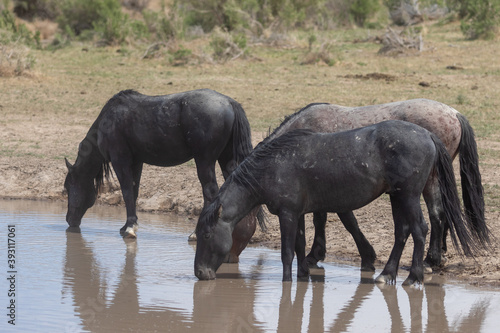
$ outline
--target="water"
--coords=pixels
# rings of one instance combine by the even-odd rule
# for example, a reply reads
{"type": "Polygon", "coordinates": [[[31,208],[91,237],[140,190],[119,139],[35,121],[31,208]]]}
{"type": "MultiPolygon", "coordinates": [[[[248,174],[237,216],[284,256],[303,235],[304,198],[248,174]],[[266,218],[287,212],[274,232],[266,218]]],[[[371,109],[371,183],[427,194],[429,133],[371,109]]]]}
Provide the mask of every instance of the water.
{"type": "Polygon", "coordinates": [[[0,264],[2,277],[0,281],[0,332],[169,332],[389,332],[497,332],[500,324],[500,290],[469,287],[434,276],[421,288],[402,288],[401,283],[408,272],[403,272],[396,286],[378,286],[371,281],[376,275],[360,273],[358,267],[324,263],[324,270],[315,269],[310,282],[281,283],[282,269],[279,252],[260,247],[247,248],[242,254],[240,264],[225,264],[218,270],[218,278],[213,281],[198,281],[193,274],[194,245],[187,242],[187,237],[194,227],[194,221],[173,215],[139,213],[140,227],[137,241],[123,241],[118,232],[125,219],[124,208],[95,207],[88,211],[83,221],[80,233],[66,232],[65,209],[63,203],[44,203],[24,201],[0,201],[0,264]],[[15,241],[15,262],[13,268],[8,267],[8,236],[15,241]],[[15,300],[15,326],[8,324],[10,311],[7,307],[15,300]],[[15,225],[15,232],[9,234],[8,225],[15,225]],[[9,290],[14,290],[16,297],[9,297],[9,290]],[[8,280],[14,274],[14,280],[8,280]]]}

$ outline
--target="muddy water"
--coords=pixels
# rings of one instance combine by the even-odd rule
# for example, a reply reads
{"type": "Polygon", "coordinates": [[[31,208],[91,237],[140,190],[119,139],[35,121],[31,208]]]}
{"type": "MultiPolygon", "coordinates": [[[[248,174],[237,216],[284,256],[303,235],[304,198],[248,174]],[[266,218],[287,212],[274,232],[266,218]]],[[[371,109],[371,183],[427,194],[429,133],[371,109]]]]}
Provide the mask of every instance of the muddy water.
{"type": "Polygon", "coordinates": [[[125,331],[148,332],[302,332],[389,332],[497,332],[500,325],[500,290],[477,289],[433,276],[421,289],[401,287],[402,276],[396,286],[379,286],[372,283],[373,275],[361,275],[358,268],[324,263],[324,270],[314,270],[311,282],[282,283],[280,255],[277,251],[256,247],[249,248],[243,252],[240,264],[222,265],[216,281],[197,281],[193,274],[194,247],[185,240],[194,227],[194,221],[170,215],[140,214],[139,240],[127,243],[117,233],[124,220],[124,209],[92,208],[83,220],[80,232],[68,232],[64,217],[64,205],[21,201],[0,201],[0,264],[2,275],[0,286],[0,332],[118,332],[125,331]],[[13,269],[8,267],[8,237],[15,240],[15,261],[13,269]],[[11,310],[7,309],[13,299],[15,306],[15,326],[9,324],[11,310]],[[16,226],[13,234],[8,232],[8,225],[16,226]],[[9,290],[15,290],[15,296],[9,296],[9,290]]]}

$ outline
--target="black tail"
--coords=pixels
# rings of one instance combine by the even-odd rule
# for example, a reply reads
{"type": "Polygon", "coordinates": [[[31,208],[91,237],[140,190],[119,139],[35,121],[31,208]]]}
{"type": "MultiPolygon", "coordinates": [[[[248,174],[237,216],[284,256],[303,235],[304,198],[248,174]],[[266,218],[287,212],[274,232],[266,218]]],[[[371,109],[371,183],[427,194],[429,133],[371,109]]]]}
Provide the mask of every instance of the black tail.
{"type": "Polygon", "coordinates": [[[437,152],[437,157],[435,167],[438,179],[444,213],[447,222],[449,226],[451,236],[454,247],[460,252],[459,243],[465,255],[474,257],[478,252],[482,243],[478,243],[478,240],[472,236],[467,224],[466,219],[461,209],[461,205],[457,188],[452,164],[452,160],[444,145],[437,136],[432,134],[432,138],[435,144],[437,152]]]}
{"type": "Polygon", "coordinates": [[[479,168],[477,147],[473,130],[465,116],[461,114],[456,114],[461,126],[462,132],[459,150],[460,171],[464,208],[467,221],[473,235],[476,239],[484,245],[490,244],[490,238],[491,234],[486,224],[485,217],[485,208],[483,190],[479,168]]]}
{"type": "MultiPolygon", "coordinates": [[[[233,126],[232,141],[233,139],[233,156],[238,166],[252,151],[251,132],[249,123],[244,110],[240,104],[232,99],[231,103],[235,116],[235,120],[233,126]]],[[[260,227],[263,232],[267,230],[265,214],[261,206],[258,212],[257,217],[260,227]]]]}
{"type": "Polygon", "coordinates": [[[231,101],[235,117],[235,120],[233,124],[232,134],[233,140],[233,155],[236,162],[238,165],[252,152],[251,131],[250,126],[247,118],[245,112],[239,103],[235,101],[231,101]]]}

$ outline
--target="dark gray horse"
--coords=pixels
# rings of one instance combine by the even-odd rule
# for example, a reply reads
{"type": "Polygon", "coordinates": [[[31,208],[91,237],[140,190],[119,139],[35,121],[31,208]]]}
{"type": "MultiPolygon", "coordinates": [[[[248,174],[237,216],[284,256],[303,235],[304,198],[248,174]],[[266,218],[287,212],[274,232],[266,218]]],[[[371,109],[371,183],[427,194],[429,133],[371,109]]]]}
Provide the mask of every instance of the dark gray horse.
{"type": "Polygon", "coordinates": [[[411,284],[423,282],[423,257],[427,228],[420,205],[421,194],[429,179],[435,179],[440,192],[443,211],[449,223],[453,242],[458,249],[458,241],[465,255],[473,255],[478,247],[463,219],[450,156],[441,142],[435,135],[416,125],[400,121],[387,121],[371,126],[334,134],[316,134],[307,130],[292,131],[272,140],[260,144],[227,179],[213,203],[204,209],[199,219],[196,230],[198,241],[194,266],[195,275],[200,279],[212,279],[232,245],[231,234],[238,222],[254,207],[261,204],[266,204],[270,212],[279,217],[282,247],[283,281],[291,280],[291,265],[296,251],[298,267],[297,273],[299,278],[308,276],[308,269],[305,258],[305,238],[302,215],[311,212],[348,212],[364,206],[384,193],[390,194],[395,230],[395,241],[389,260],[377,280],[381,282],[393,283],[396,277],[400,258],[407,238],[411,233],[414,243],[413,258],[409,276],[404,283],[411,284]],[[433,178],[428,177],[433,173],[437,175],[433,178]]]}
{"type": "MultiPolygon", "coordinates": [[[[235,168],[252,151],[250,127],[244,111],[236,101],[213,90],[203,89],[162,96],[147,96],[131,90],[121,91],[108,101],[80,144],[76,161],[73,166],[66,160],[68,172],[64,185],[68,193],[68,209],[66,220],[70,226],[79,226],[86,211],[94,204],[99,188],[109,173],[111,164],[119,181],[127,212],[127,221],[120,231],[125,237],[136,237],[137,221],[136,206],[143,163],[165,167],[178,165],[194,158],[203,192],[204,206],[208,205],[218,194],[214,163],[218,162],[226,179],[235,168]]],[[[236,241],[243,244],[234,244],[239,252],[233,254],[237,257],[256,229],[253,221],[253,230],[250,234],[245,223],[241,224],[242,231],[236,241]]]]}

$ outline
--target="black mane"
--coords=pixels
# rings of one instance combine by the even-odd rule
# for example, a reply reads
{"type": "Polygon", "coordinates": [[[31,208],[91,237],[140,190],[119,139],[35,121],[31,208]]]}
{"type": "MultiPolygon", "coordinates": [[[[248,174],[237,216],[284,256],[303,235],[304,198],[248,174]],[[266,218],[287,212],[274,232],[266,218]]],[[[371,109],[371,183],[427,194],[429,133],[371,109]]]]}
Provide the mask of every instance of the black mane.
{"type": "Polygon", "coordinates": [[[268,133],[268,136],[261,142],[264,143],[273,139],[276,135],[277,132],[283,127],[287,125],[289,121],[295,118],[301,114],[302,112],[311,107],[318,105],[327,105],[330,103],[311,103],[300,109],[294,113],[290,115],[287,115],[278,127],[276,127],[273,131],[268,133]]]}
{"type": "MultiPolygon", "coordinates": [[[[256,146],[252,153],[247,157],[229,177],[227,183],[233,181],[242,186],[252,193],[254,195],[258,195],[261,191],[258,179],[268,172],[268,162],[274,160],[281,151],[286,150],[297,145],[301,141],[304,136],[308,136],[314,134],[314,131],[307,129],[298,129],[286,133],[278,137],[273,139],[269,136],[256,146]]],[[[221,191],[226,186],[222,185],[221,191]]]]}
{"type": "Polygon", "coordinates": [[[220,208],[221,206],[220,199],[220,195],[218,195],[211,204],[204,208],[198,220],[198,222],[196,226],[195,232],[198,233],[199,229],[204,226],[208,226],[209,228],[213,228],[217,222],[220,208]]]}

